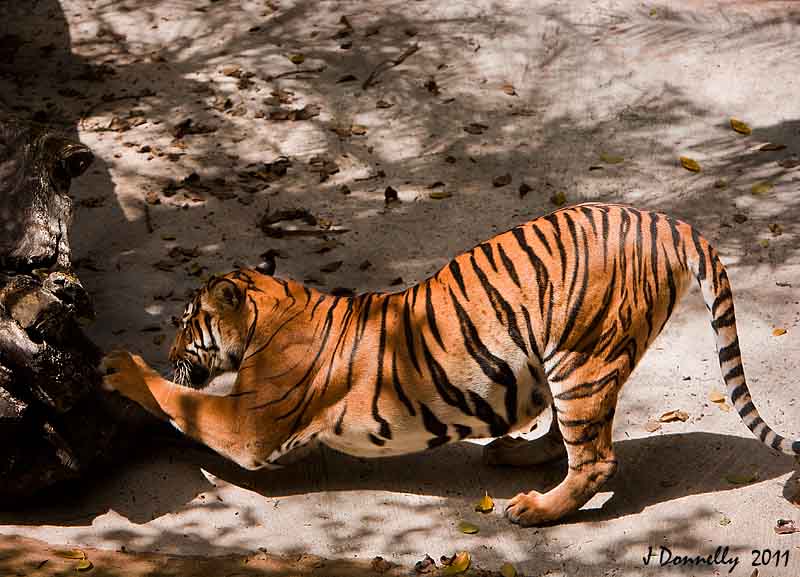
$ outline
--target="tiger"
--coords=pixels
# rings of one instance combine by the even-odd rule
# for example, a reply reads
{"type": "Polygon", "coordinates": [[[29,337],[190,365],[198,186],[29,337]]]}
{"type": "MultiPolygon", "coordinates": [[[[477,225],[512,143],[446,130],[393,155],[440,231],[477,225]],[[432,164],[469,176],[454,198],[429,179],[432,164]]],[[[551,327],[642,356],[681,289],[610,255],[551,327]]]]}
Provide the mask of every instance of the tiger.
{"type": "Polygon", "coordinates": [[[730,281],[716,250],[693,226],[661,213],[615,204],[586,203],[563,208],[504,232],[459,255],[430,278],[400,292],[333,295],[271,274],[243,268],[209,280],[187,305],[168,357],[177,367],[173,382],[163,378],[139,356],[120,350],[106,356],[105,388],[119,392],[245,469],[277,467],[296,450],[319,443],[356,457],[380,457],[411,453],[471,438],[495,438],[486,449],[491,463],[536,464],[567,458],[567,473],[550,491],[520,493],[509,501],[504,513],[511,522],[525,526],[551,524],[578,510],[617,472],[618,464],[612,444],[612,428],[620,390],[693,281],[697,281],[710,316],[720,366],[731,404],[751,433],[769,447],[791,455],[800,455],[800,442],[781,437],[762,420],[748,390],[741,358],[730,281]],[[529,431],[540,417],[551,416],[547,434],[529,442],[509,437],[514,431],[529,431]],[[234,375],[228,394],[211,394],[203,389],[216,375],[234,375]]]}

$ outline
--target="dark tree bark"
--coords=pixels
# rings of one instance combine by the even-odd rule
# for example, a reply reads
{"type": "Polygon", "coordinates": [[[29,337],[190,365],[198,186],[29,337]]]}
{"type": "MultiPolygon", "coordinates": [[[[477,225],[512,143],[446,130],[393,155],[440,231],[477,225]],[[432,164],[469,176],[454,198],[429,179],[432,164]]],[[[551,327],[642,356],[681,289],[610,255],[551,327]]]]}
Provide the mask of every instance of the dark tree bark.
{"type": "Polygon", "coordinates": [[[116,432],[114,400],[97,388],[100,378],[96,369],[101,353],[82,333],[78,320],[92,316],[91,300],[71,268],[69,238],[72,202],[67,194],[71,180],[84,172],[94,158],[87,147],[45,127],[0,116],[0,440],[0,503],[22,505],[25,498],[58,481],[76,478],[108,449],[116,432]]]}

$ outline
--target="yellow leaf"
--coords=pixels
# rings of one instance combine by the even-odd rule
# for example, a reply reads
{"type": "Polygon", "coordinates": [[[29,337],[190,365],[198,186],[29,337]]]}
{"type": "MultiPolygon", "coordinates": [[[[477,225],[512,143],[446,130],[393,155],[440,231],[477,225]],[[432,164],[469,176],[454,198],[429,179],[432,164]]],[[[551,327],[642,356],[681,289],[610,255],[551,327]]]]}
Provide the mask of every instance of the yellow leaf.
{"type": "Polygon", "coordinates": [[[752,194],[757,195],[767,194],[772,190],[773,186],[771,182],[767,181],[762,181],[754,184],[751,188],[752,194]]]}
{"type": "Polygon", "coordinates": [[[663,413],[659,419],[662,422],[669,422],[680,421],[684,422],[688,420],[689,416],[686,412],[679,410],[674,410],[663,413]]]}
{"type": "Polygon", "coordinates": [[[84,551],[77,549],[70,550],[59,550],[54,553],[59,557],[67,559],[86,559],[86,555],[84,551]]]}
{"type": "Polygon", "coordinates": [[[288,58],[292,63],[298,65],[303,63],[305,59],[305,56],[301,53],[299,53],[289,54],[288,58]]]}
{"type": "Polygon", "coordinates": [[[500,568],[500,574],[504,577],[517,577],[517,572],[514,566],[510,563],[506,562],[500,568]]]}
{"type": "Polygon", "coordinates": [[[730,118],[730,125],[733,130],[739,133],[746,135],[749,135],[753,132],[749,125],[739,120],[734,118],[730,118]]]}
{"type": "Polygon", "coordinates": [[[709,393],[709,400],[714,403],[724,403],[726,399],[725,395],[717,390],[714,390],[709,393]]]}
{"type": "Polygon", "coordinates": [[[610,164],[618,164],[624,162],[624,157],[620,156],[607,154],[605,153],[601,153],[600,158],[603,163],[610,164]]]}
{"type": "Polygon", "coordinates": [[[355,124],[353,124],[350,129],[350,132],[354,135],[365,135],[367,132],[367,127],[363,125],[355,124]]]}
{"type": "Polygon", "coordinates": [[[730,518],[726,516],[724,516],[719,520],[719,524],[722,526],[726,526],[730,524],[732,522],[730,518]]]}
{"type": "Polygon", "coordinates": [[[429,195],[431,199],[440,200],[448,198],[452,196],[452,193],[444,190],[435,190],[431,192],[430,191],[429,195]]]}
{"type": "Polygon", "coordinates": [[[444,568],[441,572],[444,575],[453,575],[462,573],[468,569],[471,562],[471,558],[469,553],[465,551],[462,551],[457,553],[452,562],[444,568]]]}
{"type": "Polygon", "coordinates": [[[724,412],[730,412],[731,408],[732,407],[725,402],[724,402],[717,405],[721,411],[722,410],[724,412]]]}
{"type": "Polygon", "coordinates": [[[701,172],[701,167],[698,162],[691,158],[683,156],[682,155],[679,159],[682,166],[687,170],[694,172],[701,172]]]}
{"type": "Polygon", "coordinates": [[[76,570],[78,571],[85,572],[90,570],[94,567],[93,566],[92,562],[87,559],[82,559],[76,566],[76,570]]]}
{"type": "Polygon", "coordinates": [[[475,511],[483,513],[488,513],[492,511],[494,507],[494,503],[492,499],[487,492],[480,500],[475,507],[475,511]]]}
{"type": "Polygon", "coordinates": [[[759,245],[763,248],[768,248],[770,243],[768,239],[760,239],[758,242],[759,245]]]}
{"type": "Polygon", "coordinates": [[[458,526],[459,531],[465,534],[477,534],[479,531],[479,527],[471,523],[465,521],[461,521],[458,526]]]}
{"type": "Polygon", "coordinates": [[[787,330],[784,328],[776,328],[772,330],[772,335],[777,337],[786,334],[787,330]]]}
{"type": "Polygon", "coordinates": [[[563,206],[567,201],[565,193],[563,191],[559,191],[552,196],[550,200],[554,205],[559,206],[563,206]]]}

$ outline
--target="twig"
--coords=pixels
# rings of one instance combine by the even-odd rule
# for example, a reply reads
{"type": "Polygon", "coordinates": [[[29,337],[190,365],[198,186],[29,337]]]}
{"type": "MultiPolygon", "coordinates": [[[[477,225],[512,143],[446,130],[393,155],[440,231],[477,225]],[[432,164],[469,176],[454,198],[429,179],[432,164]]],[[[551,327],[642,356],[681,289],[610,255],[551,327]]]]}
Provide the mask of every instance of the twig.
{"type": "Polygon", "coordinates": [[[327,66],[323,65],[315,68],[306,68],[293,70],[285,72],[275,75],[267,76],[265,79],[266,81],[270,81],[281,78],[295,75],[299,74],[312,73],[319,73],[324,71],[327,66]]]}
{"type": "Polygon", "coordinates": [[[370,86],[376,83],[378,76],[387,70],[401,64],[409,57],[419,50],[419,44],[415,43],[408,47],[404,52],[394,59],[388,59],[378,64],[366,80],[362,83],[362,89],[365,90],[370,86]]]}

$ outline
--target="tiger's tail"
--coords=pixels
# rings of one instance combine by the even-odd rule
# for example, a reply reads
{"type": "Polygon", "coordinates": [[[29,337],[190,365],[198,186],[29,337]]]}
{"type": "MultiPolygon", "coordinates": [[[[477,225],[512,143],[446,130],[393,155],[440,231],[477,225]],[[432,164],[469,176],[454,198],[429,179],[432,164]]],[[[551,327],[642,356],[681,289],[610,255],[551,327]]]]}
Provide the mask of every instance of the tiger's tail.
{"type": "Polygon", "coordinates": [[[800,455],[800,440],[793,441],[780,435],[764,422],[755,406],[746,382],[740,351],[731,289],[726,271],[715,249],[696,231],[691,228],[691,245],[695,251],[687,250],[687,261],[699,283],[705,303],[712,316],[712,328],[715,334],[716,344],[721,371],[726,385],[729,398],[744,424],[749,428],[751,432],[765,444],[788,455],[800,455]]]}

